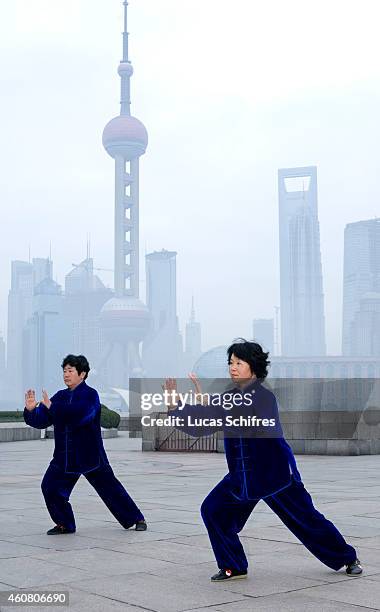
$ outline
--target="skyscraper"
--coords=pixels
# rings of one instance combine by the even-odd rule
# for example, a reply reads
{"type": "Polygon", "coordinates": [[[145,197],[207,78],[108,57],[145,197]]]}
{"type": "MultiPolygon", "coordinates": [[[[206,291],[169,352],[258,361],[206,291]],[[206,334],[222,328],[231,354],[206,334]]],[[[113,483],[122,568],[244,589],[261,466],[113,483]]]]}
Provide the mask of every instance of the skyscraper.
{"type": "Polygon", "coordinates": [[[120,114],[112,119],[105,127],[103,133],[103,144],[107,152],[115,160],[115,175],[114,274],[115,296],[104,304],[101,317],[107,345],[99,361],[98,368],[99,373],[103,372],[105,382],[112,386],[127,387],[129,376],[142,374],[139,346],[146,334],[149,326],[149,311],[139,299],[139,157],[145,153],[148,141],[148,134],[143,124],[130,114],[130,80],[133,70],[128,51],[127,10],[128,2],[124,0],[123,56],[118,68],[118,72],[121,79],[121,91],[120,114]]]}
{"type": "Polygon", "coordinates": [[[317,167],[306,167],[304,168],[280,169],[278,173],[279,199],[280,277],[281,313],[281,335],[282,355],[291,356],[322,356],[326,354],[325,337],[324,302],[321,262],[320,241],[317,201],[317,167]]]}
{"type": "Polygon", "coordinates": [[[379,353],[374,345],[375,337],[379,338],[378,319],[380,292],[380,219],[376,218],[352,223],[346,225],[344,236],[343,306],[342,347],[343,355],[351,356],[368,355],[378,355],[379,353]]]}
{"type": "Polygon", "coordinates": [[[7,381],[17,401],[23,396],[23,370],[25,363],[23,355],[23,332],[25,324],[32,314],[33,295],[36,284],[45,278],[50,277],[52,273],[52,263],[50,259],[34,258],[31,263],[23,261],[11,261],[11,286],[8,298],[7,355],[7,381]]]}
{"type": "Polygon", "coordinates": [[[149,332],[143,344],[143,363],[146,374],[151,377],[163,376],[170,372],[174,375],[179,375],[182,371],[182,342],[178,327],[178,323],[176,299],[176,252],[163,249],[146,255],[146,279],[147,293],[146,298],[151,320],[149,332]]]}
{"type": "Polygon", "coordinates": [[[68,334],[70,352],[76,354],[85,354],[89,361],[92,369],[96,369],[96,365],[103,350],[104,344],[104,332],[100,323],[100,315],[102,307],[112,297],[112,291],[106,287],[94,272],[93,258],[88,257],[76,266],[66,275],[65,280],[64,314],[69,325],[68,334]]]}
{"type": "Polygon", "coordinates": [[[361,297],[358,308],[350,325],[350,356],[376,357],[380,357],[380,292],[367,292],[361,297]]]}
{"type": "Polygon", "coordinates": [[[51,393],[62,386],[62,371],[60,367],[63,357],[71,351],[68,322],[63,312],[64,299],[61,288],[52,278],[44,278],[34,289],[32,315],[25,324],[23,335],[23,354],[24,358],[23,377],[23,388],[34,388],[39,391],[44,387],[51,393]]]}
{"type": "Polygon", "coordinates": [[[274,351],[274,319],[253,319],[253,339],[261,345],[265,351],[269,351],[271,357],[274,351]]]}
{"type": "Polygon", "coordinates": [[[4,380],[5,376],[5,366],[6,362],[5,359],[5,342],[0,332],[0,380],[4,380]]]}
{"type": "Polygon", "coordinates": [[[185,352],[184,356],[185,362],[185,369],[187,373],[192,369],[195,363],[200,357],[202,352],[201,347],[201,327],[200,323],[196,321],[194,303],[194,297],[192,297],[192,301],[190,319],[186,325],[185,336],[185,352]]]}

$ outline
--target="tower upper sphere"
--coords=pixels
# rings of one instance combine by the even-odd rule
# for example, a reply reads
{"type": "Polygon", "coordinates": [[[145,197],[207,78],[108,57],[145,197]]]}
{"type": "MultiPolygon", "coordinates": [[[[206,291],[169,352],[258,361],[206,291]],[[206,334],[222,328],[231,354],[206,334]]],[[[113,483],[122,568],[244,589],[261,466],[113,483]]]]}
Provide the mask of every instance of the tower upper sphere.
{"type": "Polygon", "coordinates": [[[148,134],[146,129],[142,122],[133,116],[127,115],[120,115],[115,117],[108,122],[104,129],[102,139],[103,145],[110,156],[114,158],[119,155],[128,160],[138,157],[145,153],[148,142],[148,134]]]}

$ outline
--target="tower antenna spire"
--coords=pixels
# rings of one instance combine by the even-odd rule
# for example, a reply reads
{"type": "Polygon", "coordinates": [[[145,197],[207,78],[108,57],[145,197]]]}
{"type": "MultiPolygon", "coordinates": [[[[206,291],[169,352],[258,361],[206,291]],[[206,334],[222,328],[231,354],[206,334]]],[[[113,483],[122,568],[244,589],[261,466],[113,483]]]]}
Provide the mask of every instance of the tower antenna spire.
{"type": "Polygon", "coordinates": [[[128,51],[128,37],[129,35],[127,25],[127,13],[128,1],[124,0],[123,4],[124,6],[124,21],[123,42],[123,57],[122,61],[125,62],[129,62],[128,51]]]}
{"type": "Polygon", "coordinates": [[[120,115],[130,115],[130,78],[133,73],[133,68],[129,58],[129,54],[128,41],[129,35],[127,27],[127,14],[128,0],[123,0],[124,10],[124,21],[123,42],[123,56],[118,68],[118,72],[121,78],[121,88],[120,111],[120,115]]]}

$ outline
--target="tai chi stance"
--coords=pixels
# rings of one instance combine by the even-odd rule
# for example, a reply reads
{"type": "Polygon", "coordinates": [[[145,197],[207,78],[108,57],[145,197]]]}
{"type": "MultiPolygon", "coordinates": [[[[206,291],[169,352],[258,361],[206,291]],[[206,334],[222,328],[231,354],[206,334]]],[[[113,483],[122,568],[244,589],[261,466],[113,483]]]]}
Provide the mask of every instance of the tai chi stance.
{"type": "Polygon", "coordinates": [[[56,526],[46,532],[51,535],[74,533],[76,529],[75,521],[69,498],[74,486],[82,473],[95,489],[103,501],[122,526],[127,529],[134,525],[137,531],[145,531],[147,526],[143,515],[121,483],[115,476],[107,458],[101,435],[100,417],[101,407],[97,391],[87,385],[85,381],[90,370],[89,363],[83,355],[69,355],[62,361],[63,379],[67,389],[59,390],[50,400],[46,391],[43,391],[43,401],[37,403],[34,390],[28,390],[25,395],[24,419],[27,424],[40,430],[54,424],[55,445],[53,457],[42,481],[41,487],[49,513],[56,526]]]}
{"type": "MultiPolygon", "coordinates": [[[[278,422],[276,436],[255,437],[251,435],[226,434],[225,417],[223,425],[218,427],[223,430],[228,473],[210,493],[202,503],[201,512],[220,571],[211,577],[212,582],[246,577],[248,565],[247,559],[238,536],[259,500],[263,499],[282,521],[313,555],[330,568],[337,570],[345,566],[348,576],[357,576],[363,571],[354,548],[348,544],[333,524],[317,511],[301,480],[292,450],[284,438],[278,416],[278,409],[275,395],[261,384],[267,375],[268,353],[264,352],[259,344],[240,340],[227,349],[230,376],[234,385],[233,391],[252,395],[247,405],[239,404],[239,415],[247,414],[248,406],[253,406],[254,414],[271,417],[278,422]]],[[[219,419],[225,411],[222,407],[213,405],[212,395],[207,405],[172,405],[170,415],[185,418],[192,416],[190,420],[206,418],[219,419]]],[[[176,380],[167,378],[164,388],[171,393],[176,393],[176,380]]],[[[197,393],[201,393],[200,385],[194,375],[189,375],[196,387],[197,393]]],[[[186,430],[193,435],[206,435],[195,427],[186,430]]],[[[185,431],[186,427],[179,427],[185,431]]]]}

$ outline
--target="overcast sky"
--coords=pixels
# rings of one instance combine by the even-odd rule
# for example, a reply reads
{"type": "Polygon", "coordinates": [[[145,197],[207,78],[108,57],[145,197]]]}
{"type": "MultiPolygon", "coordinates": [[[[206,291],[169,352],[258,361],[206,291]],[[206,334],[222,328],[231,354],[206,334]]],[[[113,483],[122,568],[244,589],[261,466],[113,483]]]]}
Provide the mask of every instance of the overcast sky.
{"type": "MultiPolygon", "coordinates": [[[[236,336],[250,337],[253,317],[272,317],[279,295],[277,168],[312,165],[318,166],[319,211],[328,349],[333,355],[340,352],[342,296],[343,234],[345,223],[379,216],[380,69],[379,6],[378,0],[287,0],[129,0],[130,57],[135,71],[132,81],[132,114],[142,120],[149,133],[149,146],[140,163],[141,253],[163,248],[177,251],[178,309],[182,330],[188,317],[194,291],[197,317],[202,324],[203,348],[226,343],[236,336]]],[[[119,112],[119,78],[116,71],[122,53],[122,0],[2,0],[0,28],[1,109],[0,190],[1,205],[0,276],[0,329],[5,333],[11,259],[27,259],[30,244],[32,257],[48,256],[51,241],[55,280],[63,283],[65,274],[86,255],[86,235],[90,233],[95,266],[113,269],[113,162],[100,144],[104,125],[119,112]]],[[[98,273],[112,287],[112,273],[98,273]]],[[[145,284],[141,281],[141,297],[145,299],[145,284]]]]}

